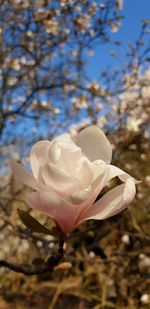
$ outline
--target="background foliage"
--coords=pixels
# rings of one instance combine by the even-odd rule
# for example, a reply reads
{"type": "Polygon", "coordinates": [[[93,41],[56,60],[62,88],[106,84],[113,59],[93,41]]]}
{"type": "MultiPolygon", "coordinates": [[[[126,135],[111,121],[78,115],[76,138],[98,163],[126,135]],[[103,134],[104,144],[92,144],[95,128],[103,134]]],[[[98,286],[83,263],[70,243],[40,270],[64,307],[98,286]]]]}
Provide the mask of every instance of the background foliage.
{"type": "MultiPolygon", "coordinates": [[[[113,145],[114,151],[113,163],[121,167],[135,177],[144,181],[138,187],[138,192],[133,207],[115,218],[102,222],[89,222],[69,236],[65,251],[65,261],[71,263],[72,267],[68,269],[58,269],[46,276],[28,278],[20,274],[13,273],[1,267],[0,288],[0,308],[82,308],[149,308],[149,299],[143,301],[143,295],[148,295],[150,279],[149,223],[150,215],[148,190],[150,181],[150,173],[148,148],[149,144],[150,82],[150,66],[149,21],[145,20],[141,21],[141,30],[137,39],[128,45],[125,61],[118,68],[101,70],[97,80],[92,80],[88,66],[89,59],[93,54],[97,46],[108,45],[112,56],[117,58],[117,53],[113,51],[113,46],[119,50],[121,42],[113,40],[113,32],[119,31],[123,18],[123,2],[119,0],[92,1],[66,0],[53,1],[39,0],[0,0],[0,134],[1,156],[0,191],[1,195],[0,210],[0,258],[21,263],[31,263],[35,257],[47,257],[50,252],[55,253],[57,249],[57,239],[51,236],[44,236],[27,231],[20,222],[16,211],[18,207],[26,209],[23,197],[27,189],[15,183],[7,168],[7,159],[11,158],[27,165],[30,146],[40,139],[50,139],[55,135],[67,130],[74,136],[83,128],[92,123],[98,125],[104,129],[113,145]]],[[[32,211],[36,218],[48,226],[50,224],[46,217],[32,211]]]]}

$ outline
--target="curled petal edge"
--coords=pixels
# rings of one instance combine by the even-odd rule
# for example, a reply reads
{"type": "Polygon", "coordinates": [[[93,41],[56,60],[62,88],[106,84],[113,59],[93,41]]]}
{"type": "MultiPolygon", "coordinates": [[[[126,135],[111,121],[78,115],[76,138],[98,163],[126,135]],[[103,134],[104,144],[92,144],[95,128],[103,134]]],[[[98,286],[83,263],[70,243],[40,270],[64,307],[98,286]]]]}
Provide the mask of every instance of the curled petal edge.
{"type": "Polygon", "coordinates": [[[127,179],[127,181],[123,184],[118,186],[108,192],[99,200],[89,208],[82,218],[80,218],[80,223],[86,220],[93,219],[98,220],[102,220],[110,217],[115,215],[123,210],[128,207],[128,206],[132,201],[135,195],[136,191],[134,178],[131,177],[127,179]]]}
{"type": "MultiPolygon", "coordinates": [[[[107,181],[108,181],[117,176],[119,177],[119,178],[122,182],[126,182],[129,178],[132,178],[132,176],[131,176],[127,173],[125,172],[121,169],[113,165],[107,165],[108,169],[108,176],[107,181]]],[[[134,179],[135,184],[141,183],[141,181],[134,179]]]]}

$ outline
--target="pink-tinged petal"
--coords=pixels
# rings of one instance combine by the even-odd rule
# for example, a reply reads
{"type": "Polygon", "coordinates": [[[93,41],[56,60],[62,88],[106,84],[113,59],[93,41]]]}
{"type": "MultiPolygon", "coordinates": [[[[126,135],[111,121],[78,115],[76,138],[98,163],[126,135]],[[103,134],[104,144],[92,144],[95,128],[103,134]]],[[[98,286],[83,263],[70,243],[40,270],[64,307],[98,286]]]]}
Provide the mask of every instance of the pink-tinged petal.
{"type": "Polygon", "coordinates": [[[82,197],[82,193],[81,195],[80,192],[78,194],[74,195],[71,196],[70,199],[67,199],[71,202],[69,203],[73,203],[73,202],[77,204],[79,200],[80,204],[77,206],[80,210],[80,211],[77,218],[77,223],[80,222],[80,217],[81,219],[83,218],[85,213],[87,213],[88,209],[90,209],[97,197],[103,188],[106,181],[107,175],[107,173],[104,173],[104,174],[97,177],[94,181],[91,186],[91,189],[89,186],[87,194],[84,195],[85,199],[83,202],[80,198],[82,197]]]}
{"type": "Polygon", "coordinates": [[[51,144],[51,142],[47,140],[43,140],[36,143],[32,148],[30,154],[30,161],[33,173],[36,179],[38,179],[39,171],[40,167],[47,163],[49,159],[48,158],[48,154],[49,148],[51,144]]]}
{"type": "Polygon", "coordinates": [[[58,136],[54,139],[55,142],[59,142],[63,147],[68,149],[69,147],[70,151],[72,149],[74,150],[75,146],[77,148],[76,144],[74,142],[71,138],[71,136],[67,133],[63,133],[65,134],[62,134],[58,136]]]}
{"type": "Polygon", "coordinates": [[[130,179],[129,177],[125,183],[124,191],[123,196],[123,202],[125,206],[128,206],[132,201],[133,200],[136,193],[136,189],[135,184],[136,183],[134,178],[132,176],[130,179]]]}
{"type": "Polygon", "coordinates": [[[67,171],[62,168],[58,168],[57,165],[51,164],[45,164],[41,169],[42,174],[45,182],[46,184],[51,186],[53,184],[54,186],[58,186],[58,185],[63,187],[66,183],[67,186],[71,181],[71,177],[70,179],[68,172],[67,174],[67,171]]]}
{"type": "Polygon", "coordinates": [[[72,141],[70,136],[68,135],[70,134],[63,134],[56,138],[55,138],[50,147],[49,152],[49,162],[56,164],[61,167],[63,166],[66,170],[70,174],[74,176],[76,164],[77,160],[81,157],[81,149],[75,145],[76,144],[72,141]]]}
{"type": "Polygon", "coordinates": [[[92,164],[92,168],[94,175],[94,181],[98,176],[102,175],[102,177],[107,170],[107,166],[104,161],[100,160],[97,160],[91,163],[92,164]]]}
{"type": "MultiPolygon", "coordinates": [[[[131,175],[130,177],[130,175],[119,168],[113,165],[109,165],[107,166],[108,170],[108,178],[107,182],[108,181],[117,176],[119,177],[121,181],[126,182],[127,180],[128,179],[132,177],[131,175]]],[[[140,181],[136,180],[135,179],[135,184],[140,183],[140,181]]]]}
{"type": "Polygon", "coordinates": [[[60,160],[61,153],[61,149],[60,146],[56,141],[55,139],[54,142],[53,140],[49,148],[48,155],[48,161],[45,162],[51,162],[57,164],[59,164],[60,160]]]}
{"type": "Polygon", "coordinates": [[[81,222],[85,220],[92,219],[98,220],[102,220],[112,216],[120,212],[126,208],[132,201],[134,197],[136,192],[135,183],[133,178],[128,178],[130,179],[127,179],[126,183],[118,186],[107,193],[99,200],[86,211],[83,216],[80,220],[81,222]]]}
{"type": "Polygon", "coordinates": [[[78,212],[79,211],[77,207],[71,207],[62,200],[61,200],[57,194],[52,191],[50,192],[45,192],[38,191],[36,192],[29,193],[26,199],[27,204],[32,208],[40,211],[44,213],[55,220],[58,224],[63,232],[66,233],[70,232],[74,227],[74,223],[76,219],[78,212]]]}
{"type": "Polygon", "coordinates": [[[61,167],[58,166],[53,164],[46,164],[46,165],[42,167],[41,171],[45,184],[57,192],[58,192],[62,195],[60,196],[65,196],[69,194],[73,191],[73,192],[77,190],[79,186],[79,183],[75,177],[71,177],[67,172],[66,170],[61,167]]]}
{"type": "Polygon", "coordinates": [[[59,161],[61,157],[63,154],[62,152],[68,153],[69,151],[69,154],[79,151],[81,152],[80,148],[76,146],[76,145],[71,138],[69,134],[62,134],[55,138],[52,142],[49,149],[49,161],[55,163],[59,161]]]}
{"type": "Polygon", "coordinates": [[[72,152],[74,151],[70,151],[68,150],[62,149],[61,154],[61,159],[62,161],[60,162],[63,162],[64,166],[68,172],[72,177],[74,177],[76,168],[77,161],[81,158],[81,151],[79,147],[78,149],[75,150],[77,151],[72,152]]]}
{"type": "Polygon", "coordinates": [[[88,157],[83,156],[77,161],[76,166],[75,176],[76,174],[77,176],[77,177],[79,185],[80,190],[87,188],[93,181],[94,175],[94,171],[93,171],[91,162],[86,158],[88,157]]]}
{"type": "Polygon", "coordinates": [[[13,174],[14,174],[16,179],[25,185],[26,185],[36,190],[39,186],[37,181],[34,177],[33,175],[26,171],[22,165],[18,163],[11,161],[7,162],[12,170],[13,174]]]}
{"type": "Polygon", "coordinates": [[[108,165],[111,161],[112,155],[112,147],[105,135],[101,129],[95,126],[91,126],[81,131],[77,137],[76,144],[81,148],[83,152],[87,157],[90,161],[94,161],[98,159],[100,159],[107,163],[108,165]]]}
{"type": "Polygon", "coordinates": [[[65,201],[72,206],[76,206],[82,208],[83,204],[88,203],[88,199],[90,198],[93,193],[92,190],[92,186],[89,186],[89,187],[85,189],[75,193],[66,198],[65,197],[65,201]]]}
{"type": "Polygon", "coordinates": [[[80,208],[82,212],[86,210],[92,204],[93,204],[99,194],[103,188],[106,181],[107,173],[104,172],[103,174],[98,176],[91,184],[91,185],[86,188],[78,191],[65,198],[65,201],[71,205],[76,205],[80,208]]]}
{"type": "Polygon", "coordinates": [[[43,191],[43,193],[40,191],[35,191],[37,192],[32,192],[27,194],[26,201],[28,205],[32,208],[40,211],[49,215],[49,213],[50,209],[54,207],[56,212],[57,211],[61,205],[61,200],[59,197],[55,192],[51,191],[47,192],[43,191]]]}
{"type": "Polygon", "coordinates": [[[76,168],[76,163],[77,165],[78,159],[79,161],[82,155],[81,149],[80,148],[75,146],[74,150],[72,149],[66,149],[62,148],[61,151],[61,159],[63,162],[66,169],[70,175],[74,177],[76,168]]]}

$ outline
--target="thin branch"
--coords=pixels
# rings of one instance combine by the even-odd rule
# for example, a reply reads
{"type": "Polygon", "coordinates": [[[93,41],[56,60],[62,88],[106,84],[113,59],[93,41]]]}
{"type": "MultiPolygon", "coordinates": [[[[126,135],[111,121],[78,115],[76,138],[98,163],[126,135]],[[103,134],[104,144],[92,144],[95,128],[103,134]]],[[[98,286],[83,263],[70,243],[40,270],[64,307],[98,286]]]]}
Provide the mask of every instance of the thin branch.
{"type": "Polygon", "coordinates": [[[59,263],[63,257],[64,251],[63,249],[64,241],[63,239],[60,239],[59,244],[58,254],[56,256],[52,256],[47,259],[47,261],[43,262],[44,263],[36,266],[34,265],[20,265],[11,263],[4,260],[0,260],[0,267],[3,267],[8,268],[8,269],[18,273],[21,273],[28,276],[42,274],[47,273],[53,270],[59,263]]]}

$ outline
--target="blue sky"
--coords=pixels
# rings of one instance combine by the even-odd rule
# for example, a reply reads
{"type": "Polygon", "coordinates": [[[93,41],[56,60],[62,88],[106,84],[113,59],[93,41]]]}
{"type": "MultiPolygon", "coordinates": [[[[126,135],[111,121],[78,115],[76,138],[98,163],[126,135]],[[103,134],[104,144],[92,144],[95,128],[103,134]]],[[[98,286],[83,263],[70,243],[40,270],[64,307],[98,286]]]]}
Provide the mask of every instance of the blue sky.
{"type": "MultiPolygon", "coordinates": [[[[123,11],[121,12],[124,18],[122,25],[118,32],[112,34],[112,39],[121,41],[122,45],[116,48],[118,57],[124,62],[125,60],[125,54],[127,50],[127,46],[128,42],[133,42],[138,36],[140,32],[140,24],[141,19],[150,19],[150,0],[124,0],[124,4],[123,11]]],[[[113,45],[111,49],[110,45],[102,45],[96,48],[94,56],[88,59],[89,63],[88,68],[91,79],[97,78],[100,72],[100,70],[105,69],[107,65],[120,66],[123,64],[117,60],[110,55],[110,50],[115,50],[113,45]]]]}

